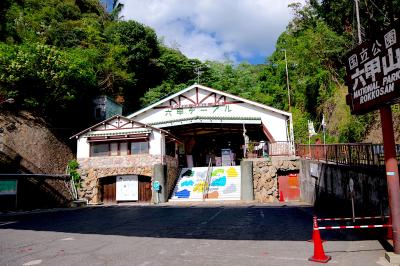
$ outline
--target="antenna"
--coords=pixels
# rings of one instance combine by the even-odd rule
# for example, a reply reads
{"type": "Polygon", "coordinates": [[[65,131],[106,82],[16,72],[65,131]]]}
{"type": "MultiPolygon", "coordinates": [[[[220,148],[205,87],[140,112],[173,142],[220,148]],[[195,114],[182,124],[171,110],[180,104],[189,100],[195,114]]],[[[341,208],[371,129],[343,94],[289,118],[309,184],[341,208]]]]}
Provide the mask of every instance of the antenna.
{"type": "Polygon", "coordinates": [[[201,84],[199,82],[200,76],[202,72],[200,71],[201,67],[199,66],[196,67],[197,80],[197,84],[201,84]]]}

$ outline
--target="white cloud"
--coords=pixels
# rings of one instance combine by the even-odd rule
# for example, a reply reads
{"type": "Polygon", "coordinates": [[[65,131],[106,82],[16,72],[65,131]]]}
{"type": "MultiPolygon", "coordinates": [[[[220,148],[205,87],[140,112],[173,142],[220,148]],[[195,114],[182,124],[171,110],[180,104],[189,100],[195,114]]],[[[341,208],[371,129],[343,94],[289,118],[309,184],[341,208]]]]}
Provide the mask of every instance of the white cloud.
{"type": "Polygon", "coordinates": [[[122,1],[125,5],[122,14],[125,19],[132,19],[138,21],[155,29],[158,36],[163,38],[166,45],[178,47],[185,55],[191,58],[197,58],[201,60],[229,60],[237,61],[237,56],[248,59],[261,56],[265,57],[273,52],[276,41],[280,33],[284,31],[286,26],[291,18],[291,12],[287,5],[293,2],[304,2],[304,0],[297,1],[293,0],[127,0],[122,1]]]}

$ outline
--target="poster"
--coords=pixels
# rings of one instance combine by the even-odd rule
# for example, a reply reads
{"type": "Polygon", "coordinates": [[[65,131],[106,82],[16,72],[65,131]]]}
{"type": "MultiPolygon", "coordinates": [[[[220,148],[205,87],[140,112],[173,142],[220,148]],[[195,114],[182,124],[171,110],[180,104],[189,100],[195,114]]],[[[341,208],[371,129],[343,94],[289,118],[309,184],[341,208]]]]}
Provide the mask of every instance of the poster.
{"type": "Polygon", "coordinates": [[[240,200],[241,192],[241,170],[240,166],[224,166],[220,167],[213,167],[209,169],[205,167],[183,168],[174,191],[172,198],[172,200],[190,201],[211,200],[240,200]]]}
{"type": "Polygon", "coordinates": [[[132,176],[117,176],[116,179],[116,200],[119,201],[137,201],[138,199],[138,176],[134,175],[132,176]]]}

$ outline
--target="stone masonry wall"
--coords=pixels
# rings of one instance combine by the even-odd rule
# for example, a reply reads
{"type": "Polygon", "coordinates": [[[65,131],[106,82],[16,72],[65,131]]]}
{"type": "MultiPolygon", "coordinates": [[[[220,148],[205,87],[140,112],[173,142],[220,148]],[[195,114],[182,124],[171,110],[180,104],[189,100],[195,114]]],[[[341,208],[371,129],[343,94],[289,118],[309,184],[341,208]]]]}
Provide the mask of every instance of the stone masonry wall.
{"type": "MultiPolygon", "coordinates": [[[[92,204],[100,203],[101,198],[100,191],[100,184],[99,179],[103,177],[122,175],[139,175],[152,177],[153,173],[153,165],[156,164],[161,163],[161,157],[155,155],[144,154],[140,155],[119,156],[97,157],[78,159],[79,167],[78,171],[82,177],[81,188],[78,192],[80,198],[85,198],[92,204]]],[[[177,172],[177,160],[174,164],[174,158],[167,156],[163,159],[167,164],[167,184],[171,184],[175,172],[177,172]]]]}
{"type": "Polygon", "coordinates": [[[263,158],[255,159],[251,159],[253,162],[253,174],[254,196],[256,201],[261,202],[274,202],[278,201],[278,171],[299,171],[300,167],[299,161],[296,159],[292,159],[277,157],[273,157],[269,160],[263,158]]]}
{"type": "Polygon", "coordinates": [[[178,160],[176,158],[168,156],[166,156],[165,160],[167,167],[167,175],[166,179],[167,185],[167,193],[168,197],[170,196],[175,186],[175,184],[179,174],[178,160]]]}
{"type": "MultiPolygon", "coordinates": [[[[42,119],[27,112],[22,111],[18,113],[14,113],[3,110],[0,113],[0,173],[14,173],[20,171],[24,173],[43,174],[65,174],[66,167],[69,161],[73,159],[74,155],[70,148],[49,129],[50,126],[42,119]]],[[[46,179],[42,177],[31,177],[19,183],[18,193],[22,195],[18,200],[18,208],[25,209],[55,207],[66,206],[72,201],[72,197],[64,181],[58,180],[54,180],[50,178],[46,179]]]]}
{"type": "Polygon", "coordinates": [[[48,125],[41,119],[26,112],[22,112],[15,114],[4,112],[0,115],[0,157],[5,158],[3,161],[7,161],[12,164],[14,168],[23,170],[24,172],[50,174],[64,174],[68,162],[74,158],[73,153],[69,147],[61,141],[48,129],[48,125]]]}

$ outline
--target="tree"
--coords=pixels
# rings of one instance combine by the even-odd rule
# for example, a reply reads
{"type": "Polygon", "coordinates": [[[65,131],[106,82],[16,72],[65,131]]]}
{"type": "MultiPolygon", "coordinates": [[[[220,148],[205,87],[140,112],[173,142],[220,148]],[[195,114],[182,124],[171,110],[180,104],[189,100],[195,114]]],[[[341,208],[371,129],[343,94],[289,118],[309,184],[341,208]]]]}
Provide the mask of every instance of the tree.
{"type": "Polygon", "coordinates": [[[124,18],[120,16],[120,14],[124,6],[125,5],[119,2],[121,1],[117,0],[113,0],[112,10],[110,16],[112,21],[122,20],[120,19],[124,18]]]}

